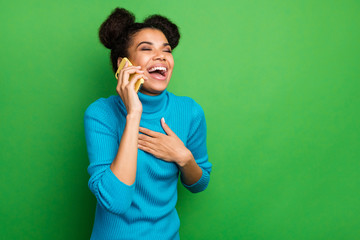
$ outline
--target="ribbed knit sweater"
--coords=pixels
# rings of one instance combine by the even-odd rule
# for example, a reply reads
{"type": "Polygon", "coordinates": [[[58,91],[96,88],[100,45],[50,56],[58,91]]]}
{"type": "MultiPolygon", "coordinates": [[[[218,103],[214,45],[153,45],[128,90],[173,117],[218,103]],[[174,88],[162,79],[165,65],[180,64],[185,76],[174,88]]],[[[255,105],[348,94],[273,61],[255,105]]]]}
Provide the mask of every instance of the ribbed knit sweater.
{"type": "MultiPolygon", "coordinates": [[[[148,153],[138,149],[136,179],[133,185],[127,185],[119,180],[109,168],[117,153],[123,131],[125,127],[127,111],[119,95],[106,98],[101,98],[90,105],[85,112],[85,131],[88,154],[90,162],[88,169],[90,176],[88,186],[97,199],[95,218],[91,239],[179,239],[179,218],[175,207],[177,200],[177,185],[179,170],[176,164],[159,159],[148,153]]],[[[206,144],[206,124],[203,110],[192,98],[176,96],[166,90],[157,96],[150,96],[138,92],[139,98],[143,106],[143,112],[141,117],[140,126],[165,134],[161,125],[160,118],[164,117],[167,124],[183,142],[192,153],[197,163],[202,170],[201,180],[190,186],[183,184],[187,189],[194,193],[202,191],[207,187],[212,166],[208,159],[206,144]]]]}

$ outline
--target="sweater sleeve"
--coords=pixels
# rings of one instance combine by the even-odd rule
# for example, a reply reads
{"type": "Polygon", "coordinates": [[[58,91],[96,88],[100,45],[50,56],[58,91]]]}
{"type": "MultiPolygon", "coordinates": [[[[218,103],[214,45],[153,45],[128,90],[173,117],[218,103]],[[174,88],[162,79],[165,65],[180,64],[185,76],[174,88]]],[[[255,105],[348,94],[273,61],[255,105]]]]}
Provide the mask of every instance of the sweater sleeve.
{"type": "Polygon", "coordinates": [[[190,131],[186,146],[192,153],[198,166],[202,169],[202,175],[200,179],[195,183],[191,185],[187,185],[181,180],[183,185],[190,191],[194,193],[200,192],[206,189],[208,185],[210,178],[210,173],[212,168],[212,164],[208,161],[208,157],[206,143],[206,125],[205,116],[203,111],[200,105],[194,102],[193,117],[190,131]]]}
{"type": "Polygon", "coordinates": [[[110,169],[110,166],[116,156],[119,145],[114,114],[112,112],[110,107],[99,100],[89,106],[85,113],[84,119],[85,133],[87,148],[90,163],[88,170],[90,177],[88,184],[89,188],[96,198],[98,203],[104,208],[112,213],[121,214],[125,213],[131,204],[134,191],[134,187],[135,183],[129,186],[119,180],[110,169]]]}

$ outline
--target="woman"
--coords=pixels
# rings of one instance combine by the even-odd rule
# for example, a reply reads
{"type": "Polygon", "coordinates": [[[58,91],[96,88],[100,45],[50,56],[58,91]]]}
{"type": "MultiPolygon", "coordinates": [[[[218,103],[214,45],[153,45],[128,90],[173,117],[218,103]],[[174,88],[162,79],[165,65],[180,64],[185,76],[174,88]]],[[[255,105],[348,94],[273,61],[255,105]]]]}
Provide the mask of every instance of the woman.
{"type": "Polygon", "coordinates": [[[123,57],[127,57],[133,65],[126,64],[118,75],[117,91],[118,95],[100,99],[91,104],[85,112],[85,129],[88,153],[90,162],[88,169],[90,176],[89,187],[97,199],[96,215],[91,239],[179,239],[179,219],[175,207],[177,199],[177,184],[179,172],[181,181],[186,188],[193,192],[203,191],[207,187],[212,164],[208,162],[206,143],[206,125],[203,111],[197,103],[188,97],[179,97],[169,93],[166,89],[171,77],[174,65],[172,50],[177,46],[180,36],[177,26],[164,17],[157,15],[150,16],[142,23],[135,23],[135,17],[125,9],[116,8],[101,26],[99,32],[100,39],[104,46],[111,49],[111,62],[115,73],[123,57]],[[139,93],[135,92],[134,83],[141,78],[145,80],[139,93]]]}

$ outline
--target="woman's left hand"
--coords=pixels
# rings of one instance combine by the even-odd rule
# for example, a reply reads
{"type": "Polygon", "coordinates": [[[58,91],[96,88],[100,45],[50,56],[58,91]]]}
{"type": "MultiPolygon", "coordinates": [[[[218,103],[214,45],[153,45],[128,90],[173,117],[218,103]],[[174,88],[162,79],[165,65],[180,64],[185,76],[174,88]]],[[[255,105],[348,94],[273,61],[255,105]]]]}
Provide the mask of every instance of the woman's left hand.
{"type": "Polygon", "coordinates": [[[144,134],[139,134],[138,139],[138,148],[144,151],[149,153],[158,158],[164,160],[168,162],[176,162],[179,166],[183,166],[189,161],[193,158],[192,154],[189,149],[187,149],[181,140],[177,136],[169,127],[165,122],[164,118],[161,119],[161,124],[167,135],[140,127],[139,131],[144,134]]]}

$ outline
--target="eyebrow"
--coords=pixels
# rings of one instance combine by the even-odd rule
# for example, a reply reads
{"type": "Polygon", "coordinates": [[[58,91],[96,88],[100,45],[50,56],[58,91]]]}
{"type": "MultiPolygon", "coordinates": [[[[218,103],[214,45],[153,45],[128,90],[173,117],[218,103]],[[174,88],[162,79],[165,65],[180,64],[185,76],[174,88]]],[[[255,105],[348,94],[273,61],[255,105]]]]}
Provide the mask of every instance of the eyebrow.
{"type": "MultiPolygon", "coordinates": [[[[136,49],[137,48],[141,45],[144,44],[155,45],[151,42],[145,41],[141,42],[137,45],[136,49]]],[[[164,48],[166,46],[170,46],[170,44],[168,43],[163,43],[164,48]]]]}

